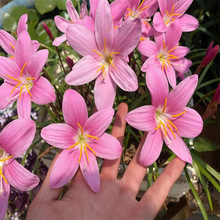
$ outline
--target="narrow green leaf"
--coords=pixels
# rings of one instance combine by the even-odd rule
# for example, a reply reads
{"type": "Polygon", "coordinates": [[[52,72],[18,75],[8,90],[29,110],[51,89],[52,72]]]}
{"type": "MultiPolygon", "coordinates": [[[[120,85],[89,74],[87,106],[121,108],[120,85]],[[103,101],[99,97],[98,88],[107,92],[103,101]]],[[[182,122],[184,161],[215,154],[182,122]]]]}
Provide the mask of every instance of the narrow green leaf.
{"type": "Polygon", "coordinates": [[[220,148],[220,144],[209,140],[205,138],[201,137],[198,137],[193,140],[193,145],[196,151],[201,152],[208,151],[212,151],[216,150],[220,148]]]}
{"type": "Polygon", "coordinates": [[[212,63],[211,61],[205,68],[199,78],[197,88],[199,86],[204,78],[210,67],[212,63]]]}

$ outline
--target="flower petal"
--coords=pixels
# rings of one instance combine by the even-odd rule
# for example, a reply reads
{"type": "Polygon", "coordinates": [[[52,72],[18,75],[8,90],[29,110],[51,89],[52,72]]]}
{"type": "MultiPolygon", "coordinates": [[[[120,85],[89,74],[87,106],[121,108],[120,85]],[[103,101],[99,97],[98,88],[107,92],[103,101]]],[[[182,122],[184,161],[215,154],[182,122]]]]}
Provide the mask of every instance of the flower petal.
{"type": "Polygon", "coordinates": [[[53,86],[50,83],[47,79],[41,76],[36,80],[38,81],[35,81],[33,86],[30,91],[32,95],[32,101],[37,104],[42,105],[48,104],[49,103],[55,101],[56,97],[53,86]]]}
{"type": "Polygon", "coordinates": [[[98,157],[111,160],[117,159],[121,155],[122,151],[122,148],[120,143],[116,138],[111,135],[107,133],[105,133],[101,136],[100,136],[98,140],[91,140],[91,144],[90,142],[89,145],[94,151],[98,157]]]}
{"type": "Polygon", "coordinates": [[[96,44],[95,37],[94,33],[84,26],[77,24],[72,24],[74,25],[69,25],[66,32],[67,39],[71,47],[76,51],[83,56],[96,54],[95,53],[93,50],[99,51],[96,44]]]}
{"type": "Polygon", "coordinates": [[[59,46],[60,45],[67,40],[66,35],[67,34],[64,34],[59,37],[55,38],[52,44],[55,46],[59,46]]]}
{"type": "Polygon", "coordinates": [[[2,178],[0,181],[3,181],[1,182],[0,183],[0,184],[4,184],[3,185],[4,192],[2,193],[0,193],[0,219],[4,219],[5,216],[7,211],[8,205],[8,201],[10,193],[10,185],[9,183],[5,183],[5,182],[2,178]]]}
{"type": "Polygon", "coordinates": [[[12,36],[7,32],[3,30],[0,30],[0,45],[8,54],[13,55],[14,55],[15,51],[16,41],[13,36],[12,36]]]}
{"type": "Polygon", "coordinates": [[[141,35],[141,30],[142,24],[140,19],[139,18],[137,19],[128,19],[121,24],[116,30],[114,36],[114,43],[113,48],[114,52],[119,52],[121,57],[125,57],[129,55],[135,48],[139,42],[141,35]]]}
{"type": "Polygon", "coordinates": [[[108,108],[104,109],[94,113],[94,114],[90,116],[88,120],[87,120],[85,124],[84,129],[89,135],[95,136],[99,138],[105,131],[108,127],[111,124],[114,113],[114,110],[111,108],[108,108]]]}
{"type": "Polygon", "coordinates": [[[61,32],[66,33],[67,27],[71,24],[72,24],[71,22],[67,20],[60,16],[55,16],[54,19],[55,23],[57,27],[61,32]]]}
{"type": "Polygon", "coordinates": [[[52,169],[50,177],[50,185],[52,189],[60,188],[69,182],[75,174],[78,168],[78,163],[80,154],[79,150],[75,150],[72,149],[68,150],[63,150],[60,154],[55,163],[52,169]]]}
{"type": "Polygon", "coordinates": [[[178,131],[179,135],[183,137],[192,138],[198,136],[201,132],[203,128],[203,121],[200,115],[194,110],[186,107],[185,109],[186,111],[186,113],[185,113],[179,117],[173,120],[172,121],[178,129],[178,131]]]}
{"type": "Polygon", "coordinates": [[[26,14],[25,14],[21,16],[18,23],[16,33],[17,31],[17,35],[18,35],[23,31],[27,31],[27,24],[26,24],[28,19],[28,15],[26,14]]]}
{"type": "Polygon", "coordinates": [[[147,136],[144,144],[141,150],[140,156],[139,158],[139,162],[141,165],[146,167],[149,166],[156,161],[159,156],[161,152],[163,143],[162,134],[160,130],[154,130],[150,132],[149,132],[147,136]]]}
{"type": "Polygon", "coordinates": [[[65,78],[66,83],[70,85],[82,85],[91,81],[95,79],[98,75],[97,70],[100,69],[100,65],[99,63],[93,56],[87,55],[80,60],[74,65],[72,70],[65,78]]]}
{"type": "Polygon", "coordinates": [[[112,70],[110,72],[111,77],[118,86],[123,90],[133,92],[131,91],[136,91],[138,87],[138,82],[136,73],[133,70],[127,63],[127,62],[119,58],[114,60],[115,70],[113,67],[112,70]]]}
{"type": "Polygon", "coordinates": [[[167,29],[166,25],[165,25],[162,17],[160,13],[161,12],[156,12],[153,19],[153,27],[154,27],[156,31],[161,32],[165,32],[167,29]]]}
{"type": "Polygon", "coordinates": [[[71,0],[67,0],[66,7],[67,10],[70,17],[71,21],[75,22],[75,21],[79,20],[79,16],[78,13],[73,5],[71,0]]]}
{"type": "Polygon", "coordinates": [[[181,21],[182,29],[182,31],[187,32],[193,31],[197,29],[199,27],[199,23],[197,19],[190,15],[186,14],[184,14],[179,20],[181,21]]]}
{"type": "Polygon", "coordinates": [[[105,76],[104,80],[101,73],[97,78],[95,82],[94,90],[94,94],[95,104],[98,111],[107,108],[111,108],[113,105],[115,99],[116,91],[116,85],[114,81],[112,79],[110,75],[111,74],[106,74],[106,78],[105,76]],[[107,97],[108,98],[103,98],[103,97],[107,97]]]}
{"type": "Polygon", "coordinates": [[[161,69],[152,65],[148,65],[146,69],[146,82],[147,86],[150,91],[151,95],[152,105],[156,107],[161,106],[162,106],[168,94],[169,90],[168,83],[164,73],[161,69]]]}
{"type": "Polygon", "coordinates": [[[146,40],[141,42],[140,43],[138,47],[139,52],[140,51],[142,55],[149,57],[153,55],[157,55],[158,50],[156,45],[155,42],[154,42],[150,40],[146,40]]]}
{"type": "Polygon", "coordinates": [[[24,153],[25,153],[28,148],[31,144],[33,140],[35,135],[36,127],[35,122],[29,119],[16,119],[9,123],[2,131],[0,135],[0,144],[1,146],[4,150],[15,158],[22,155],[24,153]]]}
{"type": "Polygon", "coordinates": [[[75,129],[73,129],[70,125],[62,123],[58,124],[51,124],[48,126],[44,127],[41,131],[41,135],[44,140],[49,144],[58,148],[63,149],[69,148],[71,146],[75,143],[74,140],[74,136],[78,134],[77,133],[75,129]]]}
{"type": "Polygon", "coordinates": [[[123,16],[127,8],[128,4],[129,3],[125,0],[116,0],[114,1],[110,4],[112,17],[113,21],[117,21],[121,20],[121,19],[123,16]]]}
{"type": "Polygon", "coordinates": [[[29,92],[23,92],[20,97],[21,98],[18,98],[17,104],[17,108],[18,118],[25,118],[30,119],[31,109],[31,98],[29,94],[27,93],[29,92]]]}
{"type": "Polygon", "coordinates": [[[96,158],[90,151],[87,151],[89,160],[89,161],[86,166],[81,159],[80,166],[80,168],[84,178],[87,183],[94,192],[98,193],[100,190],[100,180],[99,171],[97,163],[96,158]]]}
{"type": "Polygon", "coordinates": [[[173,66],[175,69],[177,71],[181,73],[186,73],[190,70],[189,69],[192,65],[192,61],[184,58],[183,58],[179,60],[176,60],[172,61],[173,66]]]}
{"type": "Polygon", "coordinates": [[[11,185],[17,189],[18,189],[22,191],[27,191],[31,190],[38,185],[40,180],[39,179],[36,175],[33,174],[25,168],[14,159],[10,159],[7,164],[5,164],[3,168],[4,170],[5,176],[8,181],[10,184],[11,185]]]}
{"type": "Polygon", "coordinates": [[[198,80],[198,76],[197,75],[193,75],[188,77],[182,81],[168,94],[167,99],[167,111],[177,113],[175,112],[181,111],[183,110],[189,101],[193,94],[197,85],[198,80]]]}
{"type": "Polygon", "coordinates": [[[144,131],[150,131],[155,128],[157,127],[155,116],[156,114],[156,108],[153,106],[146,105],[135,109],[127,114],[126,119],[127,123],[133,127],[139,130],[144,131]]]}
{"type": "Polygon", "coordinates": [[[173,66],[169,66],[169,64],[165,69],[166,75],[170,85],[171,85],[172,88],[175,88],[176,84],[176,76],[173,66]]]}
{"type": "Polygon", "coordinates": [[[182,58],[188,54],[190,50],[189,49],[188,47],[182,46],[178,46],[174,51],[173,49],[172,55],[179,57],[178,58],[178,59],[182,58]]]}
{"type": "Polygon", "coordinates": [[[178,0],[180,1],[176,1],[175,6],[175,10],[174,12],[178,14],[184,14],[191,4],[192,4],[193,0],[178,0]]]}
{"type": "Polygon", "coordinates": [[[65,93],[63,99],[62,109],[65,122],[76,130],[78,130],[79,127],[77,123],[78,123],[83,127],[85,124],[88,118],[88,113],[86,104],[84,99],[79,93],[74,90],[68,89],[65,93]]]}
{"type": "Polygon", "coordinates": [[[96,11],[95,20],[95,34],[96,42],[100,51],[103,53],[104,53],[109,50],[111,51],[113,42],[113,33],[114,33],[112,16],[111,13],[111,9],[109,4],[107,0],[102,0],[101,2],[100,0],[96,11]]]}

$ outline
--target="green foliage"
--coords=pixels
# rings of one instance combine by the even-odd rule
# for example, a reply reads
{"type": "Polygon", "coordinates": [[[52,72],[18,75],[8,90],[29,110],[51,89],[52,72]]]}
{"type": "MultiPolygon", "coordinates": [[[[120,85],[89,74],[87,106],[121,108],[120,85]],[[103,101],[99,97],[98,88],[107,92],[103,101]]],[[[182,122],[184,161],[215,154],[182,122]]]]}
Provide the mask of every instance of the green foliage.
{"type": "Polygon", "coordinates": [[[193,144],[194,147],[196,151],[200,152],[209,151],[214,151],[220,148],[220,144],[209,140],[205,138],[201,137],[198,137],[194,139],[193,144]]]}

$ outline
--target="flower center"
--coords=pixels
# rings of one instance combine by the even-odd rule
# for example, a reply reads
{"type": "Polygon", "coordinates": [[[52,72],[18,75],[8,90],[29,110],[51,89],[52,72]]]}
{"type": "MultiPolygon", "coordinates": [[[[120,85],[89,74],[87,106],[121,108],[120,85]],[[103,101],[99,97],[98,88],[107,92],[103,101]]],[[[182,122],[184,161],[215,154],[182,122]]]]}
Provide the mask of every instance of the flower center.
{"type": "Polygon", "coordinates": [[[183,14],[174,13],[174,9],[175,5],[174,3],[170,13],[166,10],[165,9],[166,14],[164,15],[163,20],[165,25],[168,26],[174,21],[176,20],[172,17],[176,16],[180,16],[183,14]]]}
{"type": "Polygon", "coordinates": [[[176,46],[174,47],[168,51],[167,50],[165,43],[165,41],[163,41],[163,46],[160,51],[158,55],[155,57],[158,58],[162,66],[162,70],[164,70],[164,66],[167,71],[168,66],[171,67],[172,61],[170,60],[177,59],[178,59],[178,57],[174,55],[171,54],[171,52],[175,50],[178,47],[176,46]]]}
{"type": "Polygon", "coordinates": [[[167,98],[165,98],[164,106],[163,109],[159,108],[156,111],[156,116],[155,114],[156,119],[157,127],[154,129],[157,130],[160,128],[165,138],[171,143],[173,141],[168,137],[167,132],[167,130],[170,130],[175,140],[176,138],[175,133],[173,132],[178,132],[178,129],[172,121],[174,117],[175,118],[178,117],[186,113],[186,110],[178,114],[174,115],[170,115],[164,112],[166,111],[167,98]]]}
{"type": "Polygon", "coordinates": [[[25,67],[27,64],[28,63],[25,63],[21,70],[21,73],[19,78],[16,78],[11,76],[7,74],[5,75],[8,77],[11,79],[12,79],[17,82],[17,85],[12,89],[11,94],[15,91],[16,88],[20,88],[19,96],[19,100],[21,97],[22,92],[28,92],[31,97],[32,97],[32,95],[30,91],[30,89],[31,89],[33,85],[33,79],[34,81],[35,77],[29,77],[23,76],[23,72],[25,67]]]}
{"type": "Polygon", "coordinates": [[[84,132],[82,126],[78,123],[76,124],[80,127],[80,132],[77,136],[76,139],[76,143],[69,147],[68,150],[74,147],[76,148],[74,149],[80,149],[80,154],[78,164],[80,163],[82,156],[83,158],[85,166],[86,164],[86,159],[89,164],[89,159],[87,149],[90,150],[96,157],[96,154],[92,148],[88,145],[89,140],[88,138],[99,140],[99,138],[98,137],[87,134],[84,134],[84,132]]]}
{"type": "Polygon", "coordinates": [[[106,43],[106,39],[104,37],[104,53],[98,52],[100,51],[92,50],[93,51],[98,54],[101,58],[100,62],[101,66],[96,72],[97,73],[101,71],[102,72],[103,80],[106,76],[106,73],[110,67],[111,66],[115,69],[116,69],[114,63],[113,64],[113,59],[115,54],[119,54],[119,52],[111,52],[107,51],[106,43]]]}

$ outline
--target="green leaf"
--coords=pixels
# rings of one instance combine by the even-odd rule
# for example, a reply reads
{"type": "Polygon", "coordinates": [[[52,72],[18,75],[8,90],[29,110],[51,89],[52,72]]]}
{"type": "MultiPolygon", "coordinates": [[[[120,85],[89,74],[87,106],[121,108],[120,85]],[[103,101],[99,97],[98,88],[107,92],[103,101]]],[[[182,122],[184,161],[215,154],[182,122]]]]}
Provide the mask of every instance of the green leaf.
{"type": "Polygon", "coordinates": [[[39,15],[35,9],[29,9],[28,12],[28,23],[34,27],[38,24],[39,20],[39,15]]]}
{"type": "Polygon", "coordinates": [[[73,6],[75,7],[79,4],[77,3],[81,0],[72,0],[73,6]]]}
{"type": "Polygon", "coordinates": [[[220,148],[220,144],[209,140],[205,138],[201,137],[198,137],[193,140],[193,145],[196,151],[201,152],[208,151],[212,151],[216,150],[220,148]]]}
{"type": "Polygon", "coordinates": [[[59,10],[65,10],[66,8],[66,1],[68,0],[55,0],[56,4],[56,6],[57,6],[59,10]]]}
{"type": "Polygon", "coordinates": [[[56,6],[56,0],[35,0],[35,6],[38,11],[40,14],[44,14],[46,13],[54,10],[56,6]]]}

